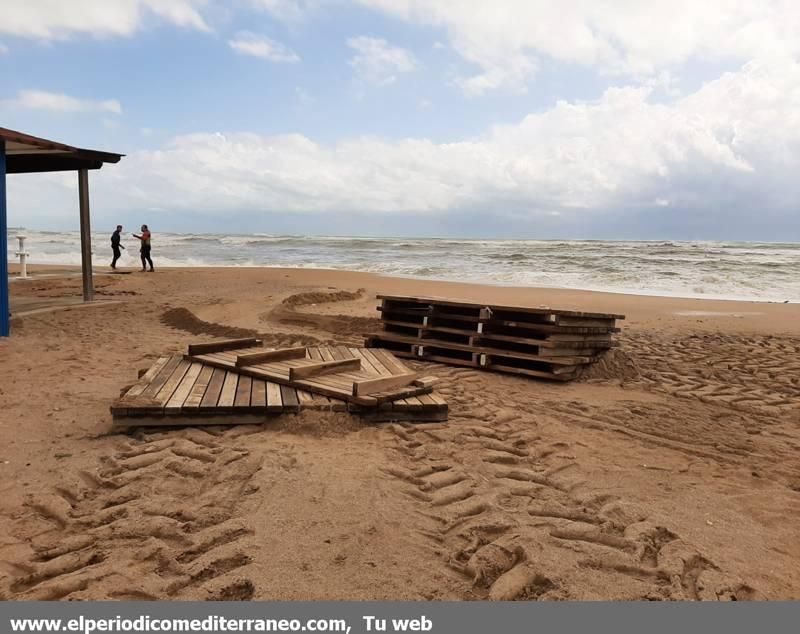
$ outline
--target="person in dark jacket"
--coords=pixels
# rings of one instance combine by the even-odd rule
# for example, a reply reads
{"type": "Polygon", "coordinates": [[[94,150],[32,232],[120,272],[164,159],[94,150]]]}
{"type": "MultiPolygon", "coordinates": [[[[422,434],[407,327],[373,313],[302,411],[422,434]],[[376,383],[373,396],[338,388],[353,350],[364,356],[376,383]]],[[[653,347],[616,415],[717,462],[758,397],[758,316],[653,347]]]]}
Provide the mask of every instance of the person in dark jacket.
{"type": "Polygon", "coordinates": [[[121,232],[123,228],[122,225],[117,225],[116,230],[112,233],[111,240],[111,244],[113,255],[113,259],[111,264],[111,268],[116,270],[116,264],[121,255],[121,249],[124,249],[125,247],[121,245],[121,232]]]}

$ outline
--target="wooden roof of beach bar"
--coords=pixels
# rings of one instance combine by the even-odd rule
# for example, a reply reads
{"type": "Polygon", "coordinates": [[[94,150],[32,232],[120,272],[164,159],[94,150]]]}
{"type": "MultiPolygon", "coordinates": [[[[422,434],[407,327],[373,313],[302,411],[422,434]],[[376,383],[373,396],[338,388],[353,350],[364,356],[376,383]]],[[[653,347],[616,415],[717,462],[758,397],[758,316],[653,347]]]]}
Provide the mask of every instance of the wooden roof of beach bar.
{"type": "Polygon", "coordinates": [[[77,171],[81,234],[83,289],[84,302],[93,300],[94,294],[92,278],[88,170],[100,169],[105,163],[118,163],[124,155],[76,147],[9,129],[0,127],[0,338],[10,334],[9,306],[6,198],[6,174],[14,174],[65,171],[77,171]]]}

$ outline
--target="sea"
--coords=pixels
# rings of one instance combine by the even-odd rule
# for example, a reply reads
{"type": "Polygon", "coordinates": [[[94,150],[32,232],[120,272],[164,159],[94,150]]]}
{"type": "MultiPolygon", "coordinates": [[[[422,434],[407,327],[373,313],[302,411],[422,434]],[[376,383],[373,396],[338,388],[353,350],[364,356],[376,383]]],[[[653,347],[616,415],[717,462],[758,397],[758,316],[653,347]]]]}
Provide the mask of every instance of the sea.
{"type": "MultiPolygon", "coordinates": [[[[155,266],[184,267],[284,267],[349,270],[404,277],[475,282],[499,285],[578,289],[676,297],[787,302],[800,302],[800,243],[682,241],[524,240],[275,235],[265,234],[196,234],[156,233],[151,241],[155,266]]],[[[19,234],[25,234],[30,263],[80,265],[79,232],[36,231],[15,226],[9,229],[9,261],[15,261],[19,234]]],[[[111,258],[108,234],[93,234],[94,265],[101,266],[111,258]]],[[[138,266],[138,240],[124,233],[122,267],[138,266]]]]}

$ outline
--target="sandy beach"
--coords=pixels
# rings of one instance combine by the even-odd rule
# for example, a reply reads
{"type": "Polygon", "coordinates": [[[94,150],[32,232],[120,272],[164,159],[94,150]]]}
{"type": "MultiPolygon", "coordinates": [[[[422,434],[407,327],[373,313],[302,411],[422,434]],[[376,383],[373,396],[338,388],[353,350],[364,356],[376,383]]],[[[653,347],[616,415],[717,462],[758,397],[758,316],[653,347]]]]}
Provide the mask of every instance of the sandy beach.
{"type": "MultiPolygon", "coordinates": [[[[0,599],[421,599],[440,600],[527,599],[800,599],[800,305],[668,298],[564,290],[483,286],[322,270],[263,268],[188,268],[95,277],[99,305],[36,312],[12,319],[12,338],[0,342],[0,599]],[[378,327],[375,293],[436,295],[476,301],[624,313],[618,346],[579,381],[561,384],[435,364],[410,363],[443,379],[437,390],[451,404],[448,423],[368,425],[348,414],[309,412],[277,418],[264,426],[134,430],[126,434],[112,428],[109,404],[157,358],[201,339],[258,335],[270,346],[356,344],[378,327]],[[527,581],[515,584],[512,567],[527,581]]],[[[11,284],[12,310],[39,309],[54,297],[80,297],[80,278],[51,268],[52,276],[11,284]]]]}

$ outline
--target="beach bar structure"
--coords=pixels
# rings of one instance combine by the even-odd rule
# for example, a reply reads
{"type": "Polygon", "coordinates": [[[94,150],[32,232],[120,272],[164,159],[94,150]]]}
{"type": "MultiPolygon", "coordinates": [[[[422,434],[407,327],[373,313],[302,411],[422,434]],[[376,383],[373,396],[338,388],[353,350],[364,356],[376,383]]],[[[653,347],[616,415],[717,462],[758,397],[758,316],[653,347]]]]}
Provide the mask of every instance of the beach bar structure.
{"type": "Polygon", "coordinates": [[[81,240],[83,296],[84,301],[92,301],[94,296],[92,265],[88,170],[100,169],[105,163],[116,163],[125,155],[79,148],[0,127],[0,337],[7,337],[10,333],[10,314],[7,247],[8,241],[6,194],[6,174],[38,173],[62,171],[77,171],[81,240]]]}

